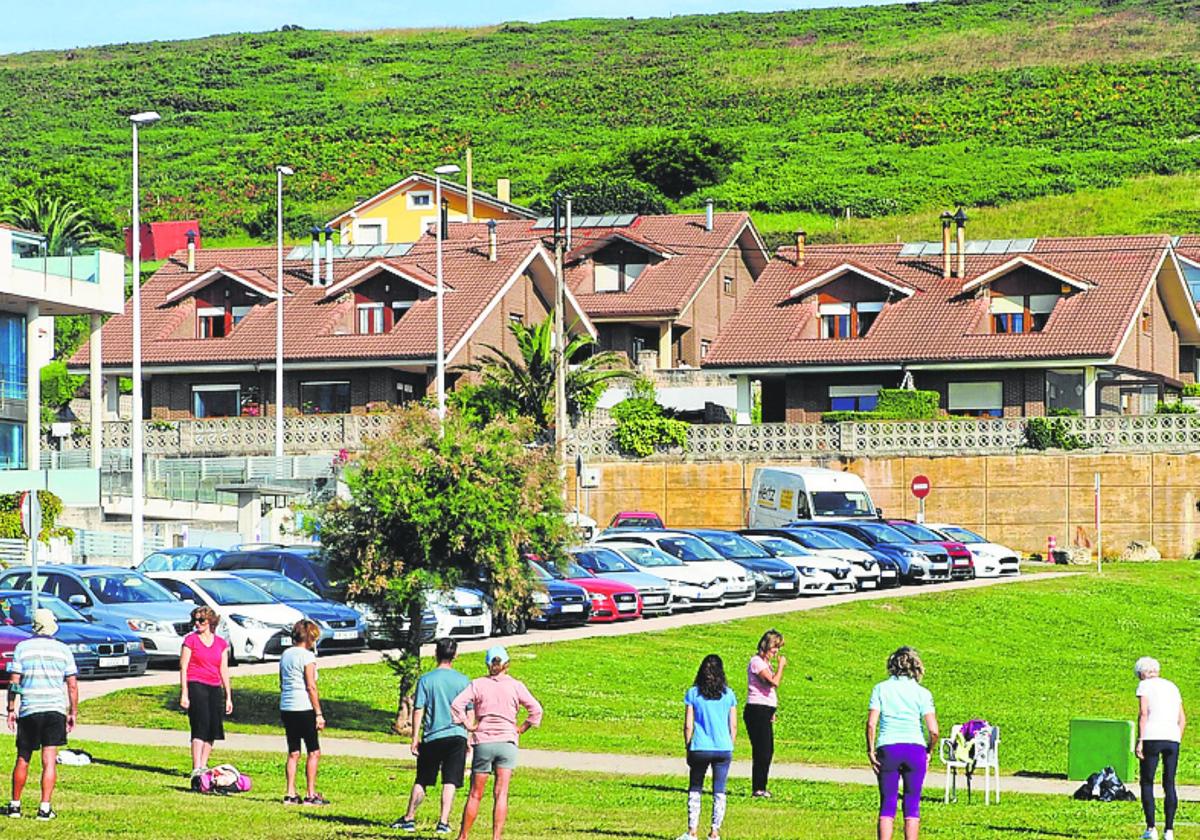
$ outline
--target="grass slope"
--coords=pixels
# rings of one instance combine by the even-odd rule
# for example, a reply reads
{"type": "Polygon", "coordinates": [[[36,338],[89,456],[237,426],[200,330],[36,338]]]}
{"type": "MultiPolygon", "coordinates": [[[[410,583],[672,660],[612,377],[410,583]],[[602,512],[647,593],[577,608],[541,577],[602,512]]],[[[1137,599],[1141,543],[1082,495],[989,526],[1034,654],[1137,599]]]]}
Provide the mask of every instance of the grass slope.
{"type": "MultiPolygon", "coordinates": [[[[1191,634],[1200,579],[1191,563],[1164,563],[1151,566],[1112,568],[1104,573],[1021,583],[974,591],[858,603],[779,617],[773,625],[786,635],[788,660],[777,725],[776,760],[841,765],[863,764],[862,729],[870,686],[883,677],[886,656],[900,644],[914,644],[923,655],[943,727],[972,718],[984,717],[1003,726],[1002,762],[1005,772],[1065,773],[1068,720],[1076,716],[1130,719],[1136,709],[1132,665],[1137,656],[1153,653],[1194,704],[1191,690],[1200,680],[1191,634]]],[[[732,687],[745,698],[745,664],[767,622],[744,620],[656,633],[515,648],[513,672],[545,703],[545,725],[525,739],[529,747],[605,752],[675,754],[681,751],[681,699],[704,653],[722,654],[732,687]]],[[[332,735],[385,739],[396,708],[395,682],[385,665],[328,670],[321,674],[321,689],[332,735]]],[[[182,729],[187,721],[177,710],[177,688],[126,690],[84,705],[82,716],[88,722],[182,729]]],[[[270,677],[235,678],[236,731],[277,731],[277,681],[270,677]]],[[[1200,756],[1185,743],[1180,766],[1181,779],[1200,781],[1200,756]]],[[[483,670],[474,655],[460,664],[472,677],[483,670]]],[[[749,757],[748,741],[740,739],[737,755],[749,757]]]]}
{"type": "MultiPolygon", "coordinates": [[[[52,823],[5,819],[5,836],[39,838],[123,837],[144,840],[189,837],[234,837],[244,840],[276,838],[385,838],[399,836],[387,826],[402,813],[412,778],[411,764],[327,758],[321,763],[320,788],[333,804],[321,810],[280,805],[282,790],[282,756],[217,751],[221,761],[232,761],[256,782],[250,793],[220,799],[191,794],[180,771],[189,762],[185,750],[82,743],[99,761],[88,767],[60,767],[60,787],[54,801],[60,818],[52,823]]],[[[518,770],[512,785],[507,836],[524,840],[566,840],[677,837],[685,823],[683,778],[620,778],[612,776],[518,770]]],[[[928,795],[923,806],[922,834],[942,840],[1001,840],[1015,836],[1056,837],[1134,837],[1140,830],[1138,804],[1080,803],[1070,799],[1005,794],[1003,807],[961,804],[945,806],[928,795]]],[[[786,782],[773,785],[775,796],[769,803],[750,800],[748,781],[734,778],[723,835],[748,840],[777,840],[782,837],[872,837],[876,794],[870,787],[786,782]]],[[[1176,830],[1179,840],[1196,840],[1200,835],[1184,804],[1176,830]]],[[[427,802],[419,813],[420,837],[432,837],[433,804],[427,802]]],[[[484,810],[472,836],[490,837],[490,809],[484,810]]],[[[29,814],[36,805],[36,792],[27,788],[24,805],[29,814]]],[[[452,821],[457,827],[463,799],[460,793],[452,821]]],[[[12,760],[11,742],[0,754],[6,763],[12,760]]]]}
{"type": "Polygon", "coordinates": [[[630,145],[664,133],[700,132],[738,150],[728,180],[682,199],[680,207],[695,207],[709,194],[723,206],[764,212],[881,217],[959,204],[994,205],[1083,189],[1113,187],[1134,176],[1200,170],[1199,30],[1194,5],[1176,0],[1083,2],[1079,0],[981,0],[642,20],[579,20],[459,30],[264,33],[0,57],[0,201],[33,187],[62,192],[88,206],[107,231],[116,232],[127,214],[128,127],[122,115],[154,106],[165,120],[144,134],[142,174],[147,218],[200,216],[207,235],[259,237],[273,229],[273,165],[285,160],[298,169],[288,186],[288,220],[295,234],[411,171],[476,151],[478,184],[511,175],[518,199],[538,201],[555,169],[590,169],[630,145]]]}

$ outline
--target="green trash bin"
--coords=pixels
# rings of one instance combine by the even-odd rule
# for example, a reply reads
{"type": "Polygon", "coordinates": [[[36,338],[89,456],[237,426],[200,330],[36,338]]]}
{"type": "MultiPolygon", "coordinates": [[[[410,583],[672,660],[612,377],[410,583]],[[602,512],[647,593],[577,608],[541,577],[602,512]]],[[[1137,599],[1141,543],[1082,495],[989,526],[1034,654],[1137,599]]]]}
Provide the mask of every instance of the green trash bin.
{"type": "Polygon", "coordinates": [[[1069,725],[1068,780],[1085,780],[1088,776],[1109,766],[1113,767],[1122,782],[1130,785],[1137,780],[1137,766],[1134,751],[1135,724],[1131,721],[1096,719],[1072,719],[1069,725]]]}

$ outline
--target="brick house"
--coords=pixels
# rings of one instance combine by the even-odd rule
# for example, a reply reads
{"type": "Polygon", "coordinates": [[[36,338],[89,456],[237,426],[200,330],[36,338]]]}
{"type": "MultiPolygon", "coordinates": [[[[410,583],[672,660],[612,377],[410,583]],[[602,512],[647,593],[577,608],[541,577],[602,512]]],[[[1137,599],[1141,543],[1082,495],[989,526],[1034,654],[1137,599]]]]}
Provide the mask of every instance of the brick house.
{"type": "Polygon", "coordinates": [[[1195,379],[1200,323],[1174,242],[1167,236],[1139,236],[973,241],[949,242],[948,220],[943,243],[806,246],[800,234],[794,247],[782,248],[714,345],[703,367],[737,375],[739,386],[739,420],[749,421],[750,379],[761,381],[763,421],[810,421],[831,410],[872,409],[879,388],[900,386],[910,374],[916,388],[937,390],[948,413],[973,416],[1039,416],[1055,409],[1071,409],[1087,415],[1152,413],[1157,401],[1195,379]]]}
{"type": "MultiPolygon", "coordinates": [[[[332,263],[322,262],[323,252],[305,246],[289,249],[284,259],[284,413],[359,413],[373,403],[400,404],[432,392],[436,374],[436,251],[432,233],[415,243],[374,247],[344,246],[334,249],[332,263]]],[[[276,249],[267,247],[178,251],[141,288],[146,417],[166,419],[265,415],[273,412],[276,314],[276,249]]],[[[552,304],[554,289],[553,258],[538,241],[491,242],[485,237],[458,237],[444,246],[444,348],[450,386],[457,377],[451,368],[478,359],[488,344],[519,355],[508,325],[515,320],[529,325],[544,319],[552,304]]],[[[129,304],[103,327],[101,345],[106,376],[130,375],[132,320],[129,304]]],[[[568,321],[576,332],[595,330],[568,293],[568,321]]],[[[81,370],[89,358],[86,344],[73,358],[70,366],[81,370]]]]}

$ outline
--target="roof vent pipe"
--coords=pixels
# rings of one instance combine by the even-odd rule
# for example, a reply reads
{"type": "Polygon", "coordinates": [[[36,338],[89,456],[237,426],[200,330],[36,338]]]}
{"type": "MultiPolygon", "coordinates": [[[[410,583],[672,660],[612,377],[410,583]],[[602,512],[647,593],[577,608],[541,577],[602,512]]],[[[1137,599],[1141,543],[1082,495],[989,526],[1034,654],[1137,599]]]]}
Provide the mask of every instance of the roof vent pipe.
{"type": "Polygon", "coordinates": [[[310,229],[312,244],[312,273],[311,282],[313,286],[321,286],[320,258],[320,243],[321,227],[314,226],[310,229]]]}
{"type": "Polygon", "coordinates": [[[954,217],[957,228],[957,270],[959,279],[965,279],[965,252],[966,248],[965,227],[968,218],[963,208],[959,207],[954,217]]]}
{"type": "Polygon", "coordinates": [[[496,262],[498,257],[497,250],[497,222],[493,219],[488,221],[487,225],[488,231],[488,260],[492,262],[496,262]]]}
{"type": "Polygon", "coordinates": [[[190,230],[186,232],[188,257],[187,258],[187,272],[195,272],[195,264],[196,242],[197,235],[195,230],[190,230]]]}
{"type": "Polygon", "coordinates": [[[334,267],[333,262],[334,258],[333,247],[333,228],[329,226],[324,227],[325,243],[325,256],[326,264],[325,268],[326,280],[325,285],[332,286],[334,279],[334,267]]]}
{"type": "Polygon", "coordinates": [[[953,214],[948,211],[944,211],[940,217],[942,225],[943,279],[949,279],[952,273],[951,238],[951,226],[953,219],[953,214]]]}
{"type": "Polygon", "coordinates": [[[705,201],[705,231],[712,231],[714,224],[714,200],[710,198],[705,201]]]}
{"type": "Polygon", "coordinates": [[[565,235],[565,247],[567,251],[570,251],[572,244],[573,221],[572,200],[572,196],[568,195],[565,198],[566,230],[565,235]]]}
{"type": "Polygon", "coordinates": [[[496,197],[501,203],[509,204],[511,199],[511,183],[509,178],[501,178],[497,180],[496,191],[496,197]]]}
{"type": "Polygon", "coordinates": [[[795,237],[796,257],[795,264],[798,266],[803,265],[805,257],[806,231],[800,230],[795,231],[795,237]]]}

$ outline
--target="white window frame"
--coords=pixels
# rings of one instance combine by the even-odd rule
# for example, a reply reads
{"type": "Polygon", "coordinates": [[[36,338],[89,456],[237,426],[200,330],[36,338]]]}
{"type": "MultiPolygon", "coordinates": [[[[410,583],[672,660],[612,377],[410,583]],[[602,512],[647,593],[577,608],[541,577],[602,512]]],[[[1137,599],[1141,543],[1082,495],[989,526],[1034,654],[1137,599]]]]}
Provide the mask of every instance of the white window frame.
{"type": "Polygon", "coordinates": [[[384,304],[380,302],[356,303],[356,333],[362,335],[375,335],[384,333],[384,304]],[[369,314],[372,319],[372,326],[378,326],[378,329],[364,330],[364,316],[369,314]]]}
{"type": "Polygon", "coordinates": [[[232,324],[235,326],[250,313],[253,308],[253,305],[248,305],[244,306],[235,306],[231,307],[232,324]]]}
{"type": "Polygon", "coordinates": [[[622,277],[620,265],[608,263],[596,262],[594,266],[594,293],[616,293],[622,291],[622,277]],[[602,285],[602,276],[604,281],[602,285]]]}
{"type": "Polygon", "coordinates": [[[873,385],[833,385],[829,386],[829,397],[848,397],[877,396],[882,386],[874,383],[873,385]]]}
{"type": "Polygon", "coordinates": [[[353,243],[359,245],[365,245],[384,244],[388,242],[388,229],[387,218],[359,218],[354,221],[353,230],[353,243]],[[376,241],[369,242],[365,241],[367,229],[371,229],[376,241]]]}
{"type": "Polygon", "coordinates": [[[700,358],[703,359],[707,356],[712,344],[711,340],[705,339],[700,339],[700,358]]]}
{"type": "Polygon", "coordinates": [[[947,388],[947,411],[964,410],[1004,410],[1003,382],[999,380],[949,382],[947,388]]]}
{"type": "Polygon", "coordinates": [[[726,294],[732,295],[736,293],[736,278],[732,275],[724,274],[722,279],[723,291],[726,294]]]}
{"type": "Polygon", "coordinates": [[[422,210],[433,207],[434,203],[434,191],[430,190],[414,190],[406,193],[406,205],[408,210],[422,210]],[[427,198],[428,200],[423,203],[416,203],[416,197],[427,198]]]}
{"type": "Polygon", "coordinates": [[[240,416],[241,408],[241,386],[238,384],[203,384],[191,386],[192,402],[191,408],[193,417],[201,418],[206,416],[198,415],[196,398],[199,393],[226,392],[233,392],[235,395],[235,401],[237,409],[234,414],[229,416],[240,416]]]}

